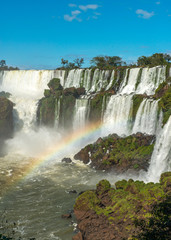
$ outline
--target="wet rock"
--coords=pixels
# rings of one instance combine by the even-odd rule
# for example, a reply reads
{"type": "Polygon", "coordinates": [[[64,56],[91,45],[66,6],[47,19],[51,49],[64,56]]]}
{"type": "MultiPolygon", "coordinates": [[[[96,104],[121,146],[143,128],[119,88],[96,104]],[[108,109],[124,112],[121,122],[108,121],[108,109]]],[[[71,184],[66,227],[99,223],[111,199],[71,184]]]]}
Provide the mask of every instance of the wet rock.
{"type": "Polygon", "coordinates": [[[70,189],[69,194],[77,194],[77,191],[75,190],[71,190],[70,189]]]}
{"type": "Polygon", "coordinates": [[[149,183],[145,184],[143,181],[123,180],[115,183],[116,189],[110,185],[110,183],[106,180],[100,181],[97,185],[96,190],[86,191],[77,198],[74,207],[74,211],[78,224],[78,228],[80,231],[77,235],[73,237],[73,240],[80,239],[89,240],[93,239],[98,240],[105,240],[138,239],[148,239],[141,236],[144,230],[146,235],[148,231],[149,240],[150,239],[155,236],[155,240],[157,235],[166,236],[160,239],[169,239],[169,219],[168,212],[170,208],[169,197],[171,182],[171,172],[169,172],[161,175],[160,183],[149,183]],[[150,220],[152,225],[148,225],[150,220]],[[136,225],[139,221],[140,225],[136,225]],[[142,227],[146,225],[146,229],[142,227]]]}
{"type": "Polygon", "coordinates": [[[63,88],[61,84],[60,83],[60,79],[56,78],[52,78],[54,79],[51,79],[49,83],[47,84],[50,89],[52,93],[58,90],[62,90],[63,88]]]}
{"type": "Polygon", "coordinates": [[[12,95],[10,93],[2,91],[1,93],[0,91],[0,97],[3,97],[8,98],[12,95]]]}
{"type": "Polygon", "coordinates": [[[113,170],[119,173],[123,173],[127,171],[134,173],[141,170],[147,170],[149,165],[149,161],[150,161],[154,146],[155,136],[148,135],[140,133],[137,133],[127,137],[120,137],[115,134],[111,134],[107,137],[103,138],[99,138],[94,144],[90,144],[85,147],[78,152],[74,157],[75,160],[80,160],[86,164],[90,162],[90,166],[96,169],[109,171],[113,170]]]}
{"type": "Polygon", "coordinates": [[[63,158],[62,161],[64,163],[72,163],[72,162],[71,158],[63,158]]]}
{"type": "Polygon", "coordinates": [[[12,137],[13,133],[13,103],[11,101],[4,97],[0,97],[0,139],[6,139],[12,137]]]}
{"type": "Polygon", "coordinates": [[[64,214],[60,216],[65,219],[69,219],[73,217],[72,216],[71,214],[64,214]]]}
{"type": "Polygon", "coordinates": [[[83,238],[81,232],[78,233],[74,236],[73,236],[72,240],[83,240],[83,238]]]}

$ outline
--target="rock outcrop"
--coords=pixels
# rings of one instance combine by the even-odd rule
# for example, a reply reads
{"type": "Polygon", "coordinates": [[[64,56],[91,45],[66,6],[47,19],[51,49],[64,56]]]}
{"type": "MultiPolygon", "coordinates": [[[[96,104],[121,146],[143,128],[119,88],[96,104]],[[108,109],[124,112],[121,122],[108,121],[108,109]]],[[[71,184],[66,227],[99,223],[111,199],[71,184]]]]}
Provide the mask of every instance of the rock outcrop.
{"type": "Polygon", "coordinates": [[[58,121],[59,125],[63,126],[65,128],[70,128],[71,126],[72,121],[74,113],[75,102],[77,98],[86,93],[84,88],[77,88],[73,87],[64,89],[63,88],[60,83],[60,79],[54,78],[48,84],[49,89],[45,89],[44,92],[44,98],[42,98],[39,102],[39,104],[37,114],[38,123],[44,125],[48,126],[53,127],[55,123],[55,118],[58,112],[59,117],[58,121]]]}
{"type": "Polygon", "coordinates": [[[148,183],[146,184],[142,181],[133,181],[131,178],[129,181],[123,180],[115,183],[115,187],[111,187],[110,183],[106,180],[100,181],[97,185],[96,190],[87,191],[80,195],[76,200],[74,211],[78,224],[79,233],[73,237],[73,240],[121,240],[125,239],[134,240],[141,240],[139,239],[150,240],[154,239],[163,240],[168,240],[170,235],[170,217],[169,213],[170,205],[169,200],[171,196],[171,172],[168,172],[161,175],[160,183],[148,183]]]}
{"type": "Polygon", "coordinates": [[[136,171],[143,170],[147,170],[154,146],[155,137],[150,135],[145,135],[141,133],[137,133],[127,137],[123,138],[115,134],[109,136],[104,138],[100,138],[93,144],[89,144],[74,156],[74,159],[83,161],[86,164],[90,163],[90,166],[100,170],[114,170],[119,173],[127,172],[125,171],[129,170],[136,171]]]}
{"type": "Polygon", "coordinates": [[[11,101],[4,97],[0,97],[0,139],[4,139],[12,137],[13,133],[13,103],[11,101]]]}
{"type": "MultiPolygon", "coordinates": [[[[13,103],[5,97],[0,96],[0,156],[3,156],[5,153],[5,140],[12,137],[13,135],[13,103]]],[[[4,95],[4,93],[1,94],[4,95]]]]}

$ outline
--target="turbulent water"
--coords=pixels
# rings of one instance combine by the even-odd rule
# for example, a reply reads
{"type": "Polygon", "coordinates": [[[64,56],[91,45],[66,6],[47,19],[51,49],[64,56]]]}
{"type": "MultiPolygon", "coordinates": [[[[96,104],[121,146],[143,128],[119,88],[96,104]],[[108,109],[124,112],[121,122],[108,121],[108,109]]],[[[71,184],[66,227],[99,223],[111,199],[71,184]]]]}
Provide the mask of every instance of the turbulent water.
{"type": "MultiPolygon", "coordinates": [[[[1,175],[0,182],[4,186],[4,191],[0,201],[0,206],[1,212],[5,211],[5,219],[17,223],[16,234],[20,235],[24,240],[35,236],[37,240],[54,239],[60,239],[62,240],[71,239],[74,227],[74,220],[62,220],[60,215],[72,210],[76,195],[70,191],[75,190],[79,192],[86,189],[93,188],[98,181],[103,178],[109,179],[112,184],[119,179],[124,178],[138,178],[147,181],[158,181],[160,174],[164,171],[169,170],[169,166],[171,159],[171,137],[170,133],[171,125],[171,117],[163,129],[161,128],[162,116],[162,111],[159,115],[158,102],[150,98],[143,100],[138,109],[135,120],[133,121],[132,111],[134,94],[141,94],[152,95],[161,82],[165,81],[166,67],[156,67],[152,68],[141,68],[127,69],[119,86],[119,76],[116,71],[81,69],[66,71],[62,70],[48,71],[0,71],[0,91],[5,91],[11,93],[10,99],[15,103],[14,111],[15,129],[15,137],[7,141],[9,154],[0,160],[0,167],[1,175]],[[93,134],[83,137],[79,142],[68,145],[61,151],[55,153],[49,162],[37,168],[28,175],[26,174],[29,163],[34,163],[37,156],[41,155],[48,149],[50,150],[54,143],[58,146],[63,138],[58,132],[60,109],[60,101],[56,102],[54,129],[49,129],[42,127],[37,130],[36,123],[36,113],[38,101],[43,95],[44,88],[47,88],[47,83],[54,77],[59,78],[64,88],[75,87],[85,87],[87,95],[80,99],[76,100],[72,125],[74,131],[85,127],[88,122],[90,110],[90,100],[91,94],[103,89],[107,90],[116,85],[118,90],[117,94],[103,99],[101,118],[104,126],[93,134]],[[137,132],[142,132],[148,134],[156,134],[157,139],[150,166],[148,173],[141,172],[139,176],[129,176],[128,174],[123,176],[107,175],[101,172],[95,171],[77,161],[72,164],[61,163],[61,158],[71,156],[88,143],[95,141],[98,137],[107,135],[110,133],[116,133],[119,135],[129,135],[137,132]]],[[[8,231],[12,228],[7,225],[8,231]]]]}

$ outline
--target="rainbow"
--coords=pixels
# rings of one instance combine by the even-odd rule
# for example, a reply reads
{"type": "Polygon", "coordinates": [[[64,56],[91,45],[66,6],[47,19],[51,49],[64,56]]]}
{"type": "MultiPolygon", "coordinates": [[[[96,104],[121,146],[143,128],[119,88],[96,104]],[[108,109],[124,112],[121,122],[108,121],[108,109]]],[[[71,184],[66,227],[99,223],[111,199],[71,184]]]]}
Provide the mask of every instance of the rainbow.
{"type": "Polygon", "coordinates": [[[71,146],[78,143],[85,138],[85,139],[93,135],[94,134],[100,133],[103,123],[99,121],[98,122],[87,124],[83,129],[79,129],[64,137],[56,142],[50,149],[46,149],[46,151],[42,154],[36,158],[30,159],[29,164],[26,164],[18,173],[14,173],[14,174],[11,178],[11,179],[8,183],[8,185],[18,184],[21,181],[26,178],[37,169],[46,164],[48,164],[53,161],[58,156],[56,155],[62,152],[66,150],[65,149],[71,146]]]}
{"type": "Polygon", "coordinates": [[[78,142],[84,138],[91,136],[91,135],[100,131],[103,125],[103,123],[99,122],[89,124],[84,127],[85,128],[79,129],[61,139],[57,141],[54,145],[55,146],[51,146],[50,151],[49,149],[47,150],[37,158],[30,164],[29,164],[27,169],[25,173],[25,176],[29,175],[31,173],[36,169],[51,161],[54,161],[55,158],[58,153],[63,151],[68,147],[73,144],[80,143],[78,142]]]}

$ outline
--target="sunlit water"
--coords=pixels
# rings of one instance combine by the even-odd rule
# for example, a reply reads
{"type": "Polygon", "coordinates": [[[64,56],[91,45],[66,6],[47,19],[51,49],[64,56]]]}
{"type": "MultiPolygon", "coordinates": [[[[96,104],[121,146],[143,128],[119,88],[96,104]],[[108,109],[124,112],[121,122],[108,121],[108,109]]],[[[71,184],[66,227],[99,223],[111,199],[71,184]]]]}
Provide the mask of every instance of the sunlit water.
{"type": "MultiPolygon", "coordinates": [[[[18,183],[16,180],[12,183],[13,176],[18,174],[20,177],[23,173],[22,170],[22,166],[30,160],[28,158],[23,160],[17,156],[16,156],[17,161],[13,159],[8,159],[8,165],[7,162],[7,158],[0,161],[1,176],[1,189],[5,185],[5,190],[0,200],[0,205],[1,215],[5,210],[5,219],[10,223],[15,222],[17,226],[15,237],[20,236],[24,239],[35,238],[39,240],[42,239],[59,239],[64,240],[71,239],[75,230],[75,219],[62,219],[60,215],[72,212],[75,200],[79,192],[89,189],[94,189],[99,180],[105,178],[109,179],[113,183],[120,178],[113,175],[109,175],[102,172],[97,172],[84,165],[79,162],[69,164],[58,162],[45,167],[42,167],[36,170],[28,176],[22,179],[18,183]],[[77,194],[69,192],[76,189],[77,194]]],[[[10,227],[7,228],[7,233],[11,231],[10,227]]]]}

